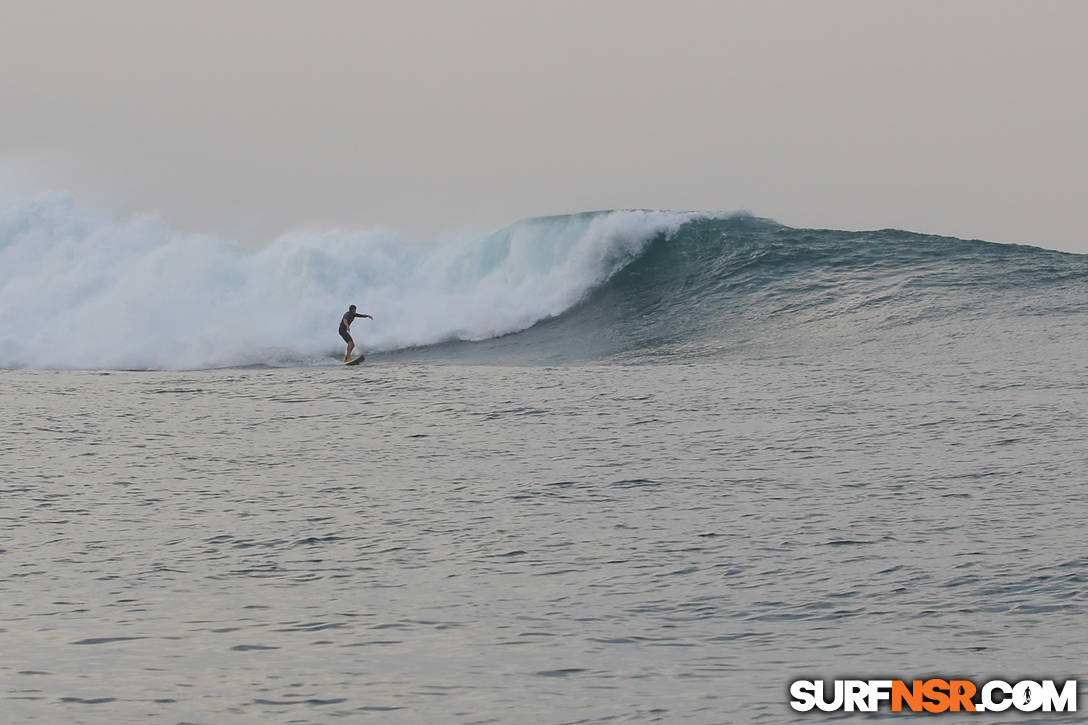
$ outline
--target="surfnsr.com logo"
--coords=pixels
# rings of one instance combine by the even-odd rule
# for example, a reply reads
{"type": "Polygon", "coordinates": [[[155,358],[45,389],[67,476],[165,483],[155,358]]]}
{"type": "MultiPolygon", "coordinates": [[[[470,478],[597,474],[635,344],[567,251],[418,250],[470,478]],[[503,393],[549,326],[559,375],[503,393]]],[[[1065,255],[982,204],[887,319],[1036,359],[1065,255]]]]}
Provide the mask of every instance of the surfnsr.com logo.
{"type": "Polygon", "coordinates": [[[969,680],[930,678],[908,682],[903,680],[797,680],[790,684],[790,705],[795,711],[805,712],[817,709],[821,711],[874,712],[886,707],[895,712],[930,713],[959,712],[1002,712],[1011,709],[1023,712],[1075,712],[1077,708],[1077,680],[1067,680],[1059,686],[1054,680],[1024,680],[1013,683],[1000,680],[992,680],[979,685],[969,680]]]}

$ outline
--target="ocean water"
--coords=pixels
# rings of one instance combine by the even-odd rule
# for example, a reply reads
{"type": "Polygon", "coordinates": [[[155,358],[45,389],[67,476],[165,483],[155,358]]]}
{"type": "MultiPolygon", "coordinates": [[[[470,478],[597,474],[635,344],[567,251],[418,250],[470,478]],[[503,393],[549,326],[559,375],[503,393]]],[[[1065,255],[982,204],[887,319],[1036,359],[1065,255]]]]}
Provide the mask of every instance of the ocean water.
{"type": "MultiPolygon", "coordinates": [[[[789,709],[789,681],[841,677],[1085,678],[1088,483],[1088,257],[909,233],[793,229],[757,218],[651,212],[611,212],[524,221],[483,240],[416,246],[382,232],[296,235],[255,250],[169,233],[152,220],[117,220],[53,197],[9,204],[0,228],[0,515],[0,691],[5,721],[25,723],[413,723],[804,722],[823,717],[789,709]],[[353,326],[369,361],[346,369],[333,326],[349,301],[376,317],[353,326]]],[[[1076,722],[1079,715],[1004,715],[970,721],[1076,722]]]]}

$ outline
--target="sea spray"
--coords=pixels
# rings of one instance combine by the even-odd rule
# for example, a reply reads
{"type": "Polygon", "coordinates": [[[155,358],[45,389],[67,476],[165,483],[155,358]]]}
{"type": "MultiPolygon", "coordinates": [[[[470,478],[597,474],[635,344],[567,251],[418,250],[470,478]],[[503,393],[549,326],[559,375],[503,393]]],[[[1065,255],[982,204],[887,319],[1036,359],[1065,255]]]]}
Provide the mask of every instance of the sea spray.
{"type": "Polygon", "coordinates": [[[389,350],[453,340],[480,340],[522,330],[547,317],[560,314],[643,252],[653,239],[672,234],[695,215],[669,212],[621,211],[524,220],[482,239],[430,244],[407,243],[386,231],[293,232],[256,249],[205,235],[177,234],[153,216],[118,217],[82,207],[69,196],[49,194],[0,204],[0,368],[151,369],[198,368],[273,362],[303,364],[328,361],[337,352],[336,321],[349,302],[376,317],[356,334],[367,350],[389,350]]]}

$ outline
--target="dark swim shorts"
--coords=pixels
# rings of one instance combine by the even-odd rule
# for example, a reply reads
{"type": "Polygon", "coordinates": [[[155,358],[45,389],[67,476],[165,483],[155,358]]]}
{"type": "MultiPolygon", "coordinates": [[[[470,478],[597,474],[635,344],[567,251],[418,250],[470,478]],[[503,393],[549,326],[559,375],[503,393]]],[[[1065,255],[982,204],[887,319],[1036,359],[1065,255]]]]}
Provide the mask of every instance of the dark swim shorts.
{"type": "Polygon", "coordinates": [[[340,336],[344,339],[344,341],[348,343],[352,343],[353,339],[345,328],[341,327],[339,331],[340,336]]]}

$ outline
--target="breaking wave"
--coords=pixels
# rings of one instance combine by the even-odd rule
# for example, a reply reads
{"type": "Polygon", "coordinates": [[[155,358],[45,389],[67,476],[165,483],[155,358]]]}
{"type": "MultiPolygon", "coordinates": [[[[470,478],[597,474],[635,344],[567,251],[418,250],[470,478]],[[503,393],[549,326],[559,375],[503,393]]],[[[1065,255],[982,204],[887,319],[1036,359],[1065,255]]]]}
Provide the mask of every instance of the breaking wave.
{"type": "Polygon", "coordinates": [[[335,329],[341,314],[351,302],[376,319],[356,321],[353,332],[366,352],[387,352],[390,358],[465,359],[480,361],[547,362],[704,356],[727,352],[879,343],[888,350],[919,336],[962,336],[965,330],[987,330],[1010,316],[1081,316],[1084,311],[1088,256],[887,230],[868,232],[796,229],[749,216],[650,211],[610,211],[523,220],[484,238],[428,244],[411,243],[383,230],[296,232],[257,249],[207,236],[177,234],[150,215],[121,218],[80,207],[70,196],[46,195],[0,207],[0,368],[185,369],[265,364],[332,364],[344,351],[335,329]]]}

